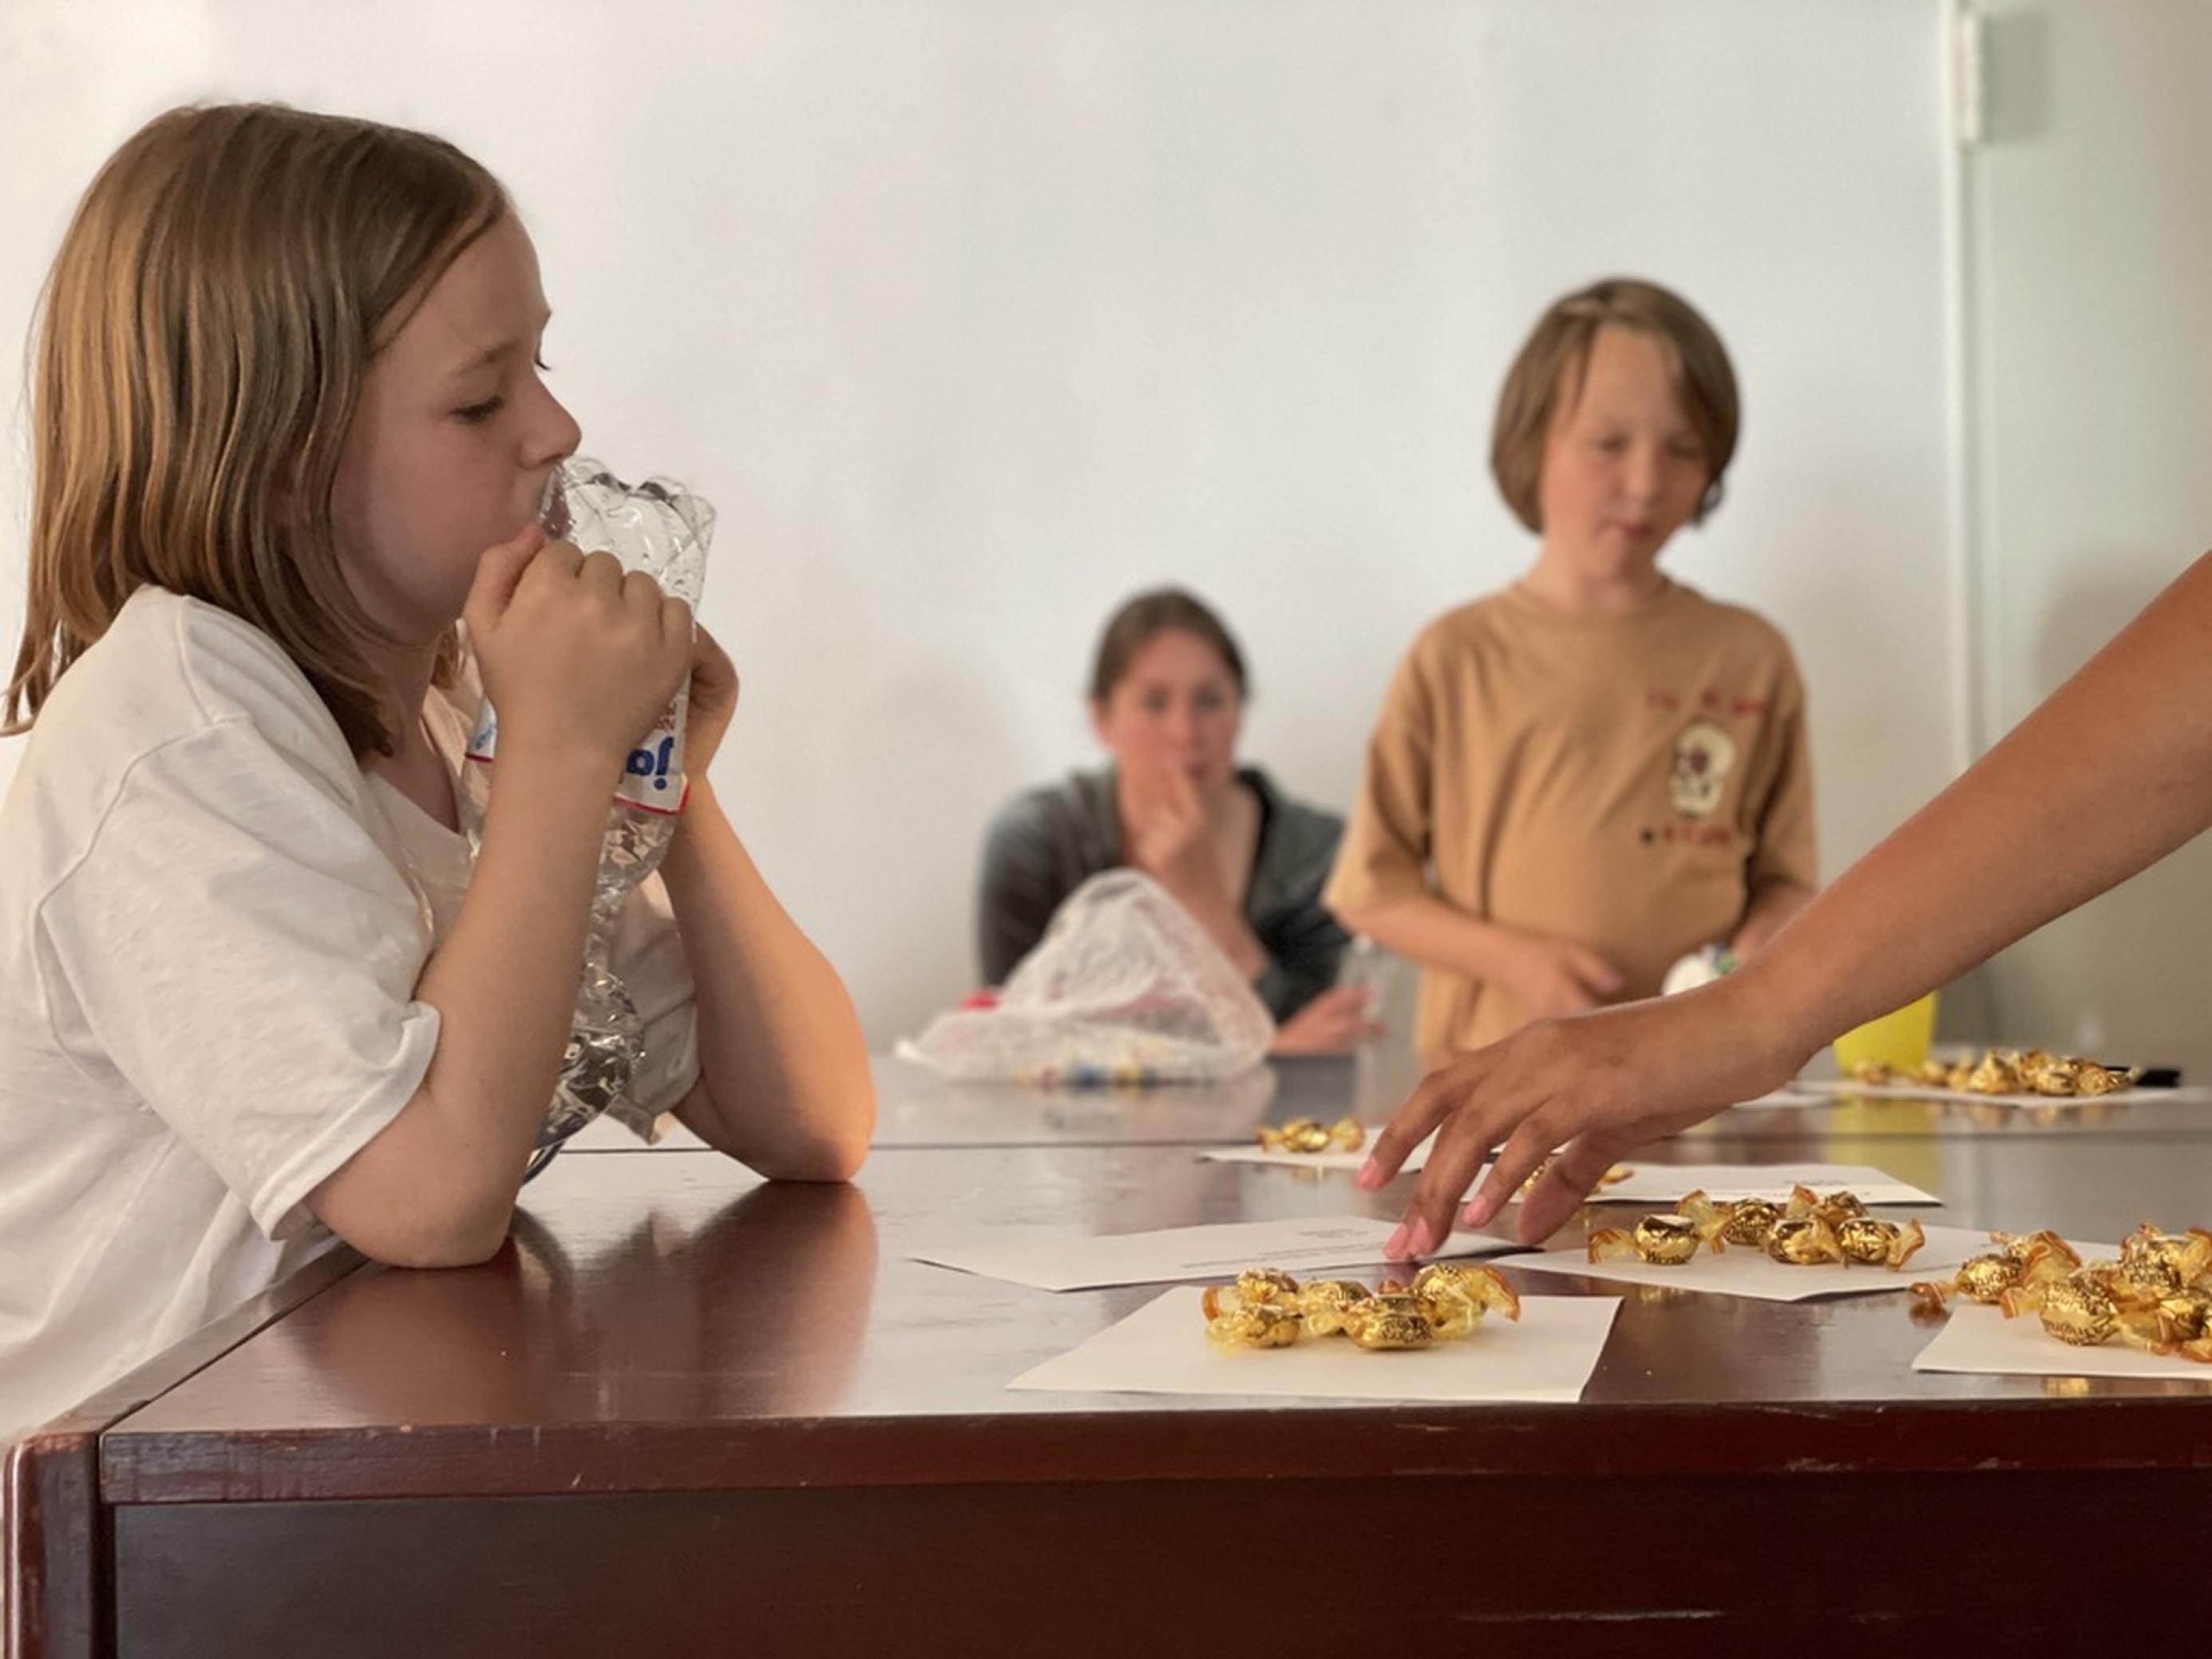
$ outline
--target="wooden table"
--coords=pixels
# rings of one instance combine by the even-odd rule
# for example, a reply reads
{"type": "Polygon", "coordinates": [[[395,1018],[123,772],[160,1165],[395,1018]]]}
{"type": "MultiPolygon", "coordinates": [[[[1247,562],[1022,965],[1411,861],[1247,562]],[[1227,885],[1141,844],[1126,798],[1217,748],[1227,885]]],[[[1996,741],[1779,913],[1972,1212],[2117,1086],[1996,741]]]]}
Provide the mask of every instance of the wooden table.
{"type": "MultiPolygon", "coordinates": [[[[2198,1574],[2212,1528],[2212,1385],[1916,1375],[1909,1361],[1930,1334],[1893,1295],[1788,1305],[1631,1288],[1583,1401],[1574,1406],[1267,1406],[1155,1396],[1009,1393],[1006,1380],[1140,1306],[1158,1287],[1054,1296],[908,1261],[922,1241],[1394,1207],[1316,1171],[1200,1163],[1187,1146],[1127,1146],[882,1150],[854,1188],[769,1188],[713,1153],[569,1155],[529,1188],[512,1245],[482,1269],[410,1274],[334,1255],[51,1428],[19,1460],[21,1547],[34,1576],[29,1654],[953,1653],[1340,1652],[1518,1637],[1546,1653],[1713,1652],[1844,1636],[1890,1653],[1898,1638],[2153,1652],[2203,1639],[2198,1574]]],[[[2114,1237],[2141,1218],[2212,1219],[2212,1138],[2141,1122],[2063,1134],[1783,1136],[1763,1114],[1753,1132],[1665,1143],[1644,1160],[1872,1162],[1947,1196],[1944,1220],[2114,1237]]],[[[1522,1274],[1522,1290],[1568,1294],[1624,1287],[1522,1274]]]]}
{"type": "MultiPolygon", "coordinates": [[[[1306,1116],[1328,1122],[1350,1114],[1368,1125],[1387,1121],[1423,1075],[1412,1054],[1385,1047],[1370,1054],[1279,1059],[1225,1084],[1147,1089],[1054,1089],[951,1083],[915,1065],[886,1056],[873,1062],[879,1106],[874,1143],[878,1149],[1016,1146],[1218,1145],[1245,1139],[1255,1126],[1306,1116]]],[[[2167,1133],[2212,1134],[2212,1099],[2193,1089],[2130,1103],[2091,1103],[2021,1109],[1988,1104],[1849,1097],[1800,1105],[1736,1109],[1692,1132],[1694,1136],[1793,1141],[1825,1133],[1903,1138],[2167,1133]]],[[[605,1121],[588,1127],[572,1144],[580,1151],[648,1151],[628,1130],[605,1121]]],[[[701,1143],[680,1130],[663,1144],[670,1150],[697,1150],[701,1143]]]]}

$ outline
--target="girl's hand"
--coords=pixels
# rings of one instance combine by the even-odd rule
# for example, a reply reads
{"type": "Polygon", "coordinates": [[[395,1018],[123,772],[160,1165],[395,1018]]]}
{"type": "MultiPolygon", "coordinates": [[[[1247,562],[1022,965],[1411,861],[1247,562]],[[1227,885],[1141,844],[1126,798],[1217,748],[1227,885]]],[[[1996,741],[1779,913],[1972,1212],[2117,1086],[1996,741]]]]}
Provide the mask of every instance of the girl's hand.
{"type": "Polygon", "coordinates": [[[692,643],[688,705],[684,740],[684,768],[694,779],[703,779],[734,714],[739,697],[739,680],[732,662],[703,624],[696,626],[692,643]]]}
{"type": "Polygon", "coordinates": [[[1387,1026],[1373,1017],[1374,991],[1368,986],[1349,985],[1330,988],[1308,1002],[1281,1025],[1270,1052],[1279,1054],[1345,1054],[1387,1030],[1387,1026]]]}
{"type": "Polygon", "coordinates": [[[1395,1175],[1408,1152],[1434,1129],[1438,1134],[1400,1230],[1385,1248],[1394,1260],[1440,1249],[1453,1227],[1455,1207],[1494,1149],[1497,1163],[1464,1212],[1470,1226],[1490,1221],[1554,1148],[1564,1147],[1523,1204],[1516,1233],[1523,1243],[1536,1243],[1557,1229],[1582,1202],[1612,1164],[1635,1147],[1785,1082],[1806,1057],[1794,1051],[1784,1023],[1761,1011],[1757,981],[1741,974],[1694,991],[1532,1025],[1496,1044],[1455,1059],[1425,1079],[1380,1136],[1358,1183],[1372,1190],[1395,1175]]]}
{"type": "Polygon", "coordinates": [[[568,542],[544,543],[543,531],[532,525],[514,540],[488,550],[479,564],[464,614],[489,698],[500,714],[501,748],[558,754],[613,771],[672,697],[691,659],[693,628],[689,605],[665,597],[655,581],[642,574],[626,574],[611,554],[584,555],[568,542]]]}

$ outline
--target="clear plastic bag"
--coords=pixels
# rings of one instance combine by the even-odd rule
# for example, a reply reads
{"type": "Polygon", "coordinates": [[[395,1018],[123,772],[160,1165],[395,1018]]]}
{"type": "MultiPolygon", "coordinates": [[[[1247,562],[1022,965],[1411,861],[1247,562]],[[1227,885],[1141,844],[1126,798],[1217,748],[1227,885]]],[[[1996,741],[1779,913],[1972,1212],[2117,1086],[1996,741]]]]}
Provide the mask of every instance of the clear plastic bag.
{"type": "Polygon", "coordinates": [[[1096,875],[1066,898],[1038,945],[1015,968],[994,1006],[942,1014],[917,1039],[900,1043],[897,1053],[946,1076],[963,1080],[1083,1085],[1212,1081],[1247,1071],[1263,1059],[1276,1034],[1273,1018],[1233,963],[1174,899],[1142,873],[1123,868],[1096,875]]]}
{"type": "MultiPolygon", "coordinates": [[[[539,1132],[532,1173],[567,1137],[605,1111],[640,1127],[647,1118],[629,1093],[630,1080],[645,1053],[641,1023],[629,993],[611,966],[611,941],[623,898],[659,865],[673,835],[686,793],[682,757],[686,693],[682,688],[629,757],[613,799],[595,888],[574,1014],[554,1100],[539,1132]]],[[[709,504],[665,477],[628,486],[599,463],[577,456],[562,464],[550,477],[541,517],[549,538],[570,541],[585,552],[609,551],[629,570],[652,574],[667,594],[697,606],[715,514],[709,504]]],[[[481,841],[497,737],[496,713],[487,701],[479,714],[463,778],[462,813],[473,852],[481,841]]]]}

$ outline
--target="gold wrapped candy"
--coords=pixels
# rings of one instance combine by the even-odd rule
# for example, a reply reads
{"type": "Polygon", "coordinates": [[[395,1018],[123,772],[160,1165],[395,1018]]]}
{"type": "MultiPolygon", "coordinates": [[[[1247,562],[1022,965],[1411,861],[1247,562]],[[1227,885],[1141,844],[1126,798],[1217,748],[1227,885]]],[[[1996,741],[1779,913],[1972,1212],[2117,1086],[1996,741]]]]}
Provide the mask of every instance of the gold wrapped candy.
{"type": "Polygon", "coordinates": [[[2183,1289],[2160,1297],[2154,1310],[2166,1340],[2179,1344],[2212,1336],[2212,1289],[2183,1289]]]}
{"type": "Polygon", "coordinates": [[[1231,1285],[1207,1287],[1201,1298],[1207,1340],[1224,1349],[1276,1347],[1339,1335],[1369,1351],[1417,1349],[1466,1337],[1491,1310],[1515,1322],[1520,1317],[1519,1298],[1494,1268],[1446,1261],[1423,1266],[1409,1285],[1386,1279],[1376,1292],[1355,1279],[1315,1280],[1304,1284],[1274,1267],[1247,1269],[1231,1285]]]}
{"type": "Polygon", "coordinates": [[[1846,1261],[1864,1265],[1883,1266],[1893,1271],[1902,1267],[1925,1243],[1924,1231],[1917,1219],[1899,1224],[1862,1214],[1847,1218],[1836,1231],[1837,1242],[1846,1261]]]}
{"type": "Polygon", "coordinates": [[[1789,1265],[1812,1266],[1846,1261],[1835,1229],[1823,1215],[1817,1214],[1784,1215],[1771,1230],[1765,1248],[1770,1258],[1789,1265]]]}
{"type": "MultiPolygon", "coordinates": [[[[1494,1270],[1458,1263],[1444,1262],[1425,1265],[1416,1274],[1408,1290],[1425,1319],[1439,1339],[1455,1340],[1470,1333],[1489,1310],[1497,1310],[1516,1322],[1520,1314],[1519,1297],[1494,1270]]],[[[1384,1291],[1393,1289],[1386,1281],[1384,1291]]]]}
{"type": "Polygon", "coordinates": [[[2212,1364],[2212,1231],[2196,1228],[2181,1234],[2164,1234],[2146,1222],[2123,1241],[2119,1260],[2084,1262],[2067,1242],[2048,1231],[2025,1236],[1992,1234],[2001,1250],[1971,1259],[1948,1284],[1915,1284],[1916,1305],[1923,1311],[1941,1311],[1953,1291],[1997,1305],[2008,1319],[2034,1313],[2048,1335],[2071,1346],[2095,1346],[2114,1339],[2157,1354],[2212,1364]]]}
{"type": "Polygon", "coordinates": [[[2179,1290],[2204,1279],[2212,1271],[2212,1233],[2198,1228],[2180,1235],[2160,1234],[2146,1222],[2121,1243],[2122,1275],[2135,1283],[2165,1292],[2179,1290]]]}
{"type": "Polygon", "coordinates": [[[2014,1256],[2002,1252],[1975,1255],[1961,1264],[1952,1279],[1946,1281],[1918,1281],[1910,1288],[1917,1307],[1927,1311],[1942,1311],[1952,1294],[1960,1294],[1975,1302],[1993,1304],[2019,1280],[2021,1263],[2014,1256]]]}
{"type": "Polygon", "coordinates": [[[1823,1198],[1802,1183],[1793,1186],[1791,1194],[1783,1212],[1783,1219],[1820,1218],[1832,1230],[1840,1229],[1847,1221],[1867,1215],[1869,1208],[1858,1195],[1847,1190],[1838,1190],[1823,1198]]]}
{"type": "Polygon", "coordinates": [[[1304,1319],[1297,1307],[1289,1304],[1255,1304],[1231,1308],[1209,1316],[1205,1333],[1211,1342],[1225,1349],[1287,1346],[1297,1341],[1304,1331],[1304,1319]]]}
{"type": "Polygon", "coordinates": [[[1985,1053],[1956,1086],[1963,1091],[1987,1095],[2008,1095],[2024,1092],[2026,1085],[2021,1069],[2014,1058],[1996,1049],[1985,1053]]]}
{"type": "Polygon", "coordinates": [[[1419,1349],[1429,1346],[1437,1334],[1423,1315],[1419,1303],[1409,1293],[1375,1295],[1351,1307],[1342,1329],[1356,1346],[1370,1351],[1419,1349]]]}
{"type": "Polygon", "coordinates": [[[1300,1282],[1286,1273],[1273,1267],[1244,1269],[1231,1285],[1206,1287],[1201,1302],[1208,1320],[1240,1309],[1267,1305],[1296,1307],[1300,1293],[1300,1282]]]}
{"type": "Polygon", "coordinates": [[[2000,1250],[1968,1259],[1949,1281],[1922,1281],[1911,1286],[1917,1310],[1941,1312],[1954,1292],[1983,1304],[1999,1304],[2004,1297],[2023,1285],[2036,1285],[2063,1276],[2081,1265],[2079,1254],[2057,1233],[2046,1230],[2023,1237],[1996,1232],[1990,1236],[2000,1250]]]}
{"type": "Polygon", "coordinates": [[[1709,1241],[1718,1249],[1721,1218],[1701,1223],[1698,1218],[1680,1212],[1644,1216],[1632,1230],[1603,1229],[1589,1235],[1586,1255],[1589,1262],[1632,1257],[1654,1266],[1677,1266],[1689,1262],[1709,1241]]]}
{"type": "MultiPolygon", "coordinates": [[[[2133,1085],[2140,1072],[2108,1067],[2091,1060],[2054,1054],[2037,1048],[2021,1051],[1988,1048],[1973,1060],[1953,1065],[1930,1060],[1911,1072],[1909,1080],[1924,1086],[1989,1096],[2033,1094],[2051,1097],[2094,1097],[2121,1091],[2133,1085]]],[[[1873,1086],[1908,1080],[1908,1075],[1879,1061],[1862,1061],[1850,1068],[1853,1079],[1873,1086]]]]}
{"type": "Polygon", "coordinates": [[[1297,1301],[1305,1322],[1306,1335],[1318,1337],[1332,1335],[1342,1329],[1354,1305],[1370,1299],[1371,1293],[1366,1286],[1354,1280],[1333,1279],[1308,1281],[1299,1292],[1297,1301]]]}
{"type": "Polygon", "coordinates": [[[1768,1200],[1751,1198],[1735,1201],[1727,1206],[1727,1218],[1721,1235],[1726,1243],[1762,1249],[1775,1223],[1782,1218],[1782,1206],[1768,1200]]]}
{"type": "Polygon", "coordinates": [[[1261,1126],[1255,1130],[1256,1141],[1264,1150],[1298,1154],[1314,1154],[1334,1149],[1355,1152],[1365,1143],[1365,1129],[1352,1117],[1347,1116],[1328,1127],[1311,1118],[1295,1118],[1279,1127],[1261,1126]]]}
{"type": "Polygon", "coordinates": [[[1781,1206],[1769,1200],[1753,1198],[1728,1202],[1713,1200],[1700,1188],[1685,1195],[1677,1210],[1698,1224],[1701,1235],[1716,1251],[1730,1243],[1753,1248],[1763,1248],[1772,1225],[1784,1213],[1781,1206]]]}
{"type": "Polygon", "coordinates": [[[1587,1246],[1589,1261],[1633,1258],[1654,1265],[1680,1266],[1692,1260],[1701,1246],[1720,1253],[1730,1243],[1762,1251],[1788,1265],[1857,1264],[1901,1268],[1924,1243],[1924,1233],[1917,1221],[1899,1224],[1871,1217],[1857,1194],[1840,1190],[1824,1198],[1800,1184],[1785,1206],[1756,1198],[1723,1203],[1698,1189],[1686,1195],[1674,1213],[1645,1217],[1632,1231],[1612,1228],[1590,1234],[1587,1246]]]}
{"type": "Polygon", "coordinates": [[[2061,1340],[2075,1346],[2094,1346],[2103,1342],[2118,1329],[2118,1309],[2112,1296],[2098,1277],[2071,1276],[2044,1287],[2038,1310],[2044,1329],[2061,1340]]]}

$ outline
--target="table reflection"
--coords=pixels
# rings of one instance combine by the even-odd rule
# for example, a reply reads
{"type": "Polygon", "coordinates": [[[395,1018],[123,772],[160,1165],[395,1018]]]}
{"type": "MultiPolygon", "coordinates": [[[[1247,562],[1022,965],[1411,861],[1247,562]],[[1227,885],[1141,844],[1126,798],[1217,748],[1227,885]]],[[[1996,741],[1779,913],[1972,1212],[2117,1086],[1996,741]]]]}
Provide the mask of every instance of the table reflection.
{"type": "Polygon", "coordinates": [[[272,1334],[311,1358],[343,1415],[373,1422],[532,1424],[785,1415],[834,1409],[847,1391],[867,1325],[878,1264],[875,1219],[863,1193],[843,1184],[763,1183],[690,1223],[681,1202],[651,1205],[606,1234],[519,1212],[508,1244],[481,1267],[426,1273],[365,1267],[272,1334]]]}

